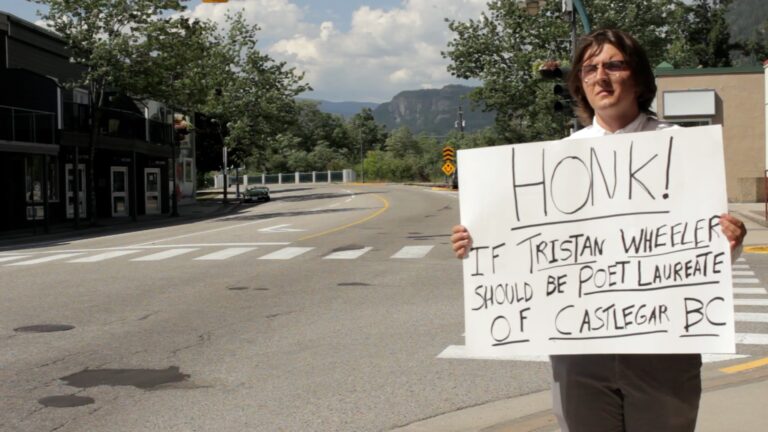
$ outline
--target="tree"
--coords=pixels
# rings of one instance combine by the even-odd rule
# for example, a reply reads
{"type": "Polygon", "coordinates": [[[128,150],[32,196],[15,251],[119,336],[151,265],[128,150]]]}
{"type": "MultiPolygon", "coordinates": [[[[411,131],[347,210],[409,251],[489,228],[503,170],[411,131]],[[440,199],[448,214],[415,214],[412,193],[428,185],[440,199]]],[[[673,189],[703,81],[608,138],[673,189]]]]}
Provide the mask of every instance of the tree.
{"type": "MultiPolygon", "coordinates": [[[[488,5],[488,12],[482,14],[481,19],[464,22],[450,21],[448,25],[456,36],[448,44],[448,50],[442,54],[451,60],[448,70],[455,76],[465,79],[475,78],[482,81],[483,85],[471,93],[472,98],[483,103],[486,109],[497,111],[496,126],[510,142],[526,141],[530,138],[524,131],[533,123],[553,126],[555,122],[554,114],[547,110],[534,108],[541,105],[542,99],[553,99],[537,83],[538,77],[533,65],[545,59],[566,58],[568,51],[568,29],[559,12],[559,2],[550,2],[536,15],[530,15],[514,1],[491,0],[488,5]]],[[[560,129],[556,127],[545,127],[543,138],[554,137],[560,129]]]]}
{"type": "Polygon", "coordinates": [[[737,47],[742,55],[745,56],[753,62],[761,62],[768,58],[768,20],[766,20],[761,27],[756,29],[751,37],[736,44],[737,47]]]}
{"type": "Polygon", "coordinates": [[[99,138],[99,125],[105,102],[105,93],[109,85],[130,93],[131,81],[128,77],[151,75],[150,71],[141,68],[143,62],[133,62],[141,56],[137,49],[151,29],[170,19],[166,13],[183,10],[182,0],[31,0],[36,3],[46,5],[49,10],[40,16],[50,27],[62,37],[71,53],[72,61],[84,66],[87,70],[78,80],[67,84],[72,87],[79,87],[89,89],[91,112],[89,189],[90,216],[92,224],[96,221],[95,159],[97,142],[99,138]]]}
{"type": "Polygon", "coordinates": [[[702,67],[724,67],[731,66],[730,52],[731,48],[729,27],[726,18],[726,12],[733,0],[695,0],[691,5],[685,6],[685,13],[682,18],[684,25],[680,26],[683,31],[685,41],[695,62],[686,64],[675,64],[675,66],[702,67]]]}
{"type": "MultiPolygon", "coordinates": [[[[569,117],[552,112],[554,99],[551,86],[540,81],[537,66],[548,60],[558,60],[565,65],[571,53],[568,24],[561,18],[561,1],[549,0],[537,15],[532,15],[512,1],[490,0],[487,11],[477,20],[449,21],[448,25],[454,36],[443,55],[451,60],[448,69],[454,76],[465,79],[479,79],[483,84],[471,94],[472,98],[483,103],[486,108],[497,112],[496,126],[503,140],[511,143],[559,138],[566,134],[569,117]]],[[[617,27],[634,34],[646,49],[653,64],[661,62],[671,48],[684,37],[679,33],[678,20],[684,15],[681,11],[683,3],[677,0],[584,0],[594,28],[617,27]]]]}
{"type": "Polygon", "coordinates": [[[380,125],[374,120],[373,111],[369,108],[363,108],[360,112],[354,115],[348,122],[349,135],[351,136],[355,149],[360,149],[364,153],[370,150],[382,150],[387,137],[387,133],[382,125],[380,125]]]}
{"type": "Polygon", "coordinates": [[[311,87],[303,82],[303,76],[282,62],[277,62],[257,49],[259,26],[247,24],[241,12],[227,17],[228,32],[214,35],[212,43],[212,51],[218,59],[214,62],[220,66],[208,78],[215,90],[209,93],[203,109],[211,117],[217,119],[222,127],[223,144],[230,148],[240,148],[244,154],[252,155],[266,150],[267,145],[296,121],[297,109],[294,98],[311,87]]]}
{"type": "Polygon", "coordinates": [[[385,148],[389,151],[402,157],[409,155],[420,155],[420,150],[417,146],[417,141],[408,127],[403,126],[393,131],[389,136],[385,142],[385,148]]]}

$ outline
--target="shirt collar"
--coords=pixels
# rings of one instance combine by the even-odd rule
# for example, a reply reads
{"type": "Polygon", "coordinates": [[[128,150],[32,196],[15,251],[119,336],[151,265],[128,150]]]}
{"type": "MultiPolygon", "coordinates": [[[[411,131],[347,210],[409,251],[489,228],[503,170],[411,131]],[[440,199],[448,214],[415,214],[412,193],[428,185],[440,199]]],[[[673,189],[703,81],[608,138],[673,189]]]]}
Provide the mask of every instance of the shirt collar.
{"type": "Polygon", "coordinates": [[[598,134],[603,135],[607,135],[623,133],[628,133],[639,132],[643,130],[643,127],[648,117],[646,114],[641,112],[635,119],[626,126],[614,132],[610,132],[601,127],[594,116],[593,119],[592,126],[598,134]]]}

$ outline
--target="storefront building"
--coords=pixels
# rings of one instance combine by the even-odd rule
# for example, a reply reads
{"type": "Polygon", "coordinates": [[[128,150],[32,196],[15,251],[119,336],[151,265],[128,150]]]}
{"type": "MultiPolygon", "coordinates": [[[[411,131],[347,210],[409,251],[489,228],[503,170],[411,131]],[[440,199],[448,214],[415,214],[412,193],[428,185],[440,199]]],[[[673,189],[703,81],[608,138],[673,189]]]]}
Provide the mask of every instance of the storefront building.
{"type": "Polygon", "coordinates": [[[52,224],[73,222],[77,213],[83,222],[93,219],[128,217],[171,212],[172,173],[177,171],[177,190],[186,192],[187,200],[194,199],[194,176],[186,173],[194,168],[194,135],[188,135],[181,147],[174,140],[174,113],[161,104],[152,102],[138,103],[116,93],[109,95],[109,104],[103,112],[95,147],[91,149],[89,93],[83,89],[69,89],[63,86],[83,73],[82,67],[70,63],[64,44],[55,34],[11,15],[0,12],[0,180],[6,192],[0,206],[0,230],[46,227],[52,224]],[[186,157],[177,158],[177,169],[171,170],[174,147],[186,157]],[[96,215],[91,215],[91,190],[95,192],[96,215]]]}

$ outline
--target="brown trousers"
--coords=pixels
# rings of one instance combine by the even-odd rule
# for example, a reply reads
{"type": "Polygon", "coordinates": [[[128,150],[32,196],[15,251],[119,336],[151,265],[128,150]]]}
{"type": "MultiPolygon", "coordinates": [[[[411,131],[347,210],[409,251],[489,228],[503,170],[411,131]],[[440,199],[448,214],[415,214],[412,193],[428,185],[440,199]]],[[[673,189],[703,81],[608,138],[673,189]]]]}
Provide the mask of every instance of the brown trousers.
{"type": "Polygon", "coordinates": [[[551,357],[553,376],[553,409],[563,432],[694,432],[701,393],[701,356],[697,354],[678,355],[560,355],[551,357]]]}

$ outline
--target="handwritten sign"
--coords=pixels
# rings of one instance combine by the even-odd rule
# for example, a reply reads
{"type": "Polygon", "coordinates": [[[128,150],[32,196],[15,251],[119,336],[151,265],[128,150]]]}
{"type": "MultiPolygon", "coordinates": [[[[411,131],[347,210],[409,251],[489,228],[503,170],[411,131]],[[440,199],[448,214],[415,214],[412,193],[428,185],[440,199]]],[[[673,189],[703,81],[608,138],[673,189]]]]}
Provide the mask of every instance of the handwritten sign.
{"type": "Polygon", "coordinates": [[[708,126],[580,139],[459,150],[461,223],[467,227],[473,239],[472,249],[463,263],[466,339],[468,354],[480,357],[501,357],[508,355],[603,353],[731,353],[735,350],[729,243],[719,227],[719,215],[727,211],[721,126],[708,126]]]}

